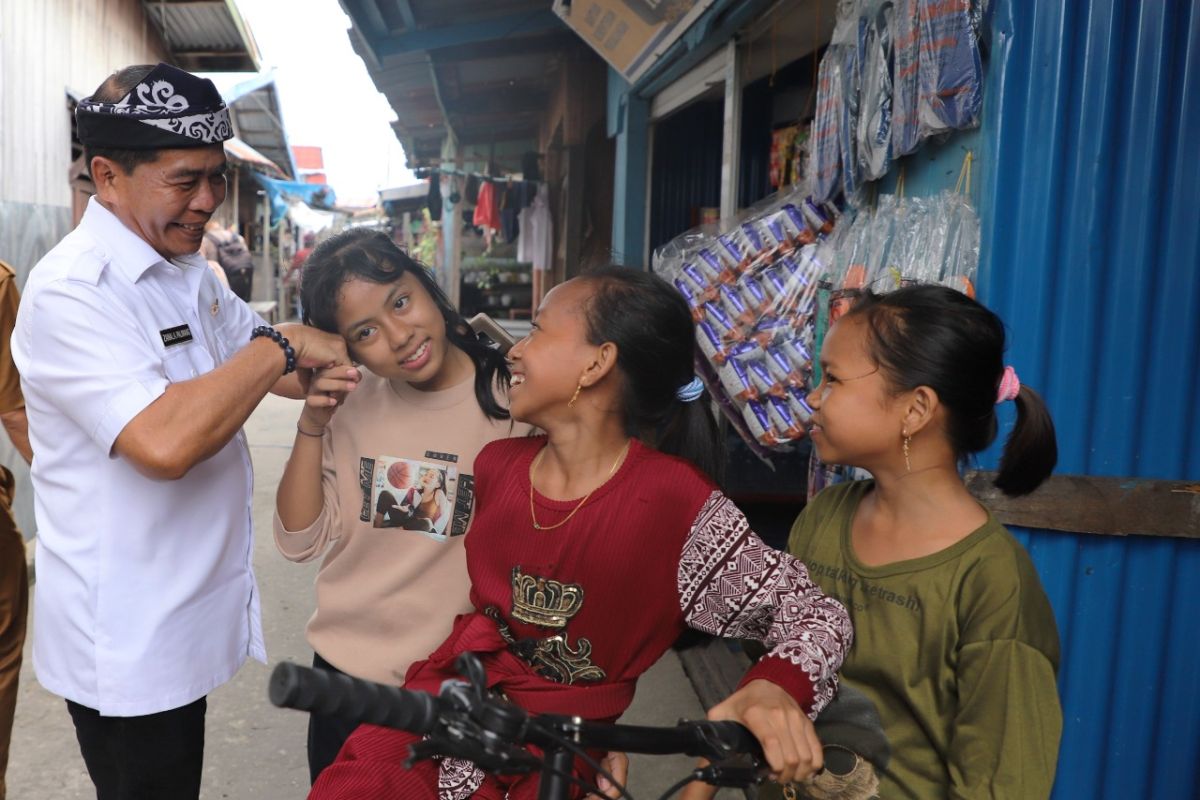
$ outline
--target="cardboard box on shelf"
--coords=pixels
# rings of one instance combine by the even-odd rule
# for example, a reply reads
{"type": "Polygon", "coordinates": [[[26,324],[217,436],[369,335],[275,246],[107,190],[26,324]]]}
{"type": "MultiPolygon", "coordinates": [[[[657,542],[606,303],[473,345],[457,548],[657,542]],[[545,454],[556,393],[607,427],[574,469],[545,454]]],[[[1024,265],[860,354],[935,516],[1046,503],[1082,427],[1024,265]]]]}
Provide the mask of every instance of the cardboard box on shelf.
{"type": "Polygon", "coordinates": [[[570,0],[555,0],[554,11],[601,56],[630,82],[635,82],[691,25],[715,0],[570,0]]]}

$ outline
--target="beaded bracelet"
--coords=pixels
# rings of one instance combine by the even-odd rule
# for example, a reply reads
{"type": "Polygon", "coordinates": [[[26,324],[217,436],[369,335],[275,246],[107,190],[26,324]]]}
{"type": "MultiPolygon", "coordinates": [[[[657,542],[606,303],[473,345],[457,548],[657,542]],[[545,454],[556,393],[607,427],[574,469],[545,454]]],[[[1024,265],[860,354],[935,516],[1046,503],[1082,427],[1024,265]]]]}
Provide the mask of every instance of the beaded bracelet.
{"type": "Polygon", "coordinates": [[[296,367],[295,351],[287,339],[277,329],[267,326],[258,326],[253,329],[250,337],[251,341],[259,337],[267,337],[278,343],[283,350],[285,355],[285,367],[283,372],[283,376],[295,371],[296,367]]]}

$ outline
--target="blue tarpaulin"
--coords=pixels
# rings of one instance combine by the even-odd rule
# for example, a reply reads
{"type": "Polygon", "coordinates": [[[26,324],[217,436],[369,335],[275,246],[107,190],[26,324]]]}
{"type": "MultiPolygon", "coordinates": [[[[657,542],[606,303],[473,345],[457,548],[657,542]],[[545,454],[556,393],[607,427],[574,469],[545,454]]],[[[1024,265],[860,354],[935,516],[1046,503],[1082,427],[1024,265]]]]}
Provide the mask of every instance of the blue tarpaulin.
{"type": "Polygon", "coordinates": [[[325,184],[313,184],[302,182],[286,181],[273,179],[256,172],[255,177],[265,190],[269,199],[271,208],[271,225],[275,226],[287,212],[289,205],[299,202],[303,203],[315,209],[326,210],[332,209],[336,202],[336,196],[333,188],[325,184]]]}

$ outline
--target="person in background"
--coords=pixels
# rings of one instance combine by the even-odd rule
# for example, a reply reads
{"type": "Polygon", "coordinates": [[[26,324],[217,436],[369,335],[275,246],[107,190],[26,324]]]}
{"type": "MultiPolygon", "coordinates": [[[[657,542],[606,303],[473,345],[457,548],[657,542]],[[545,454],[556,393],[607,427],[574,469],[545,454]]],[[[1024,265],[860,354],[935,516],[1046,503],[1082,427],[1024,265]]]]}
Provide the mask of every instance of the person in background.
{"type": "MultiPolygon", "coordinates": [[[[25,637],[29,585],[24,540],[12,512],[14,477],[7,467],[0,465],[0,800],[6,797],[5,776],[18,691],[18,683],[25,637]]],[[[28,423],[18,373],[12,359],[10,341],[19,303],[14,270],[7,264],[0,260],[0,420],[15,449],[27,464],[33,462],[28,432],[28,423]]]]}
{"type": "Polygon", "coordinates": [[[303,267],[316,245],[316,234],[312,232],[307,232],[303,235],[302,242],[303,246],[295,253],[283,280],[283,284],[290,300],[284,305],[293,307],[296,318],[303,319],[303,311],[300,284],[303,267]]]}
{"type": "MultiPolygon", "coordinates": [[[[207,261],[209,267],[214,273],[224,287],[229,288],[230,284],[225,271],[219,262],[218,252],[213,240],[206,235],[201,245],[200,253],[207,261]]],[[[220,223],[211,219],[205,227],[206,233],[220,228],[220,223]]]]}
{"type": "Polygon", "coordinates": [[[255,267],[252,254],[244,238],[236,230],[227,229],[216,220],[210,219],[205,226],[204,238],[201,247],[201,253],[208,260],[219,264],[233,293],[245,302],[250,302],[252,297],[252,286],[255,267]]]}
{"type": "Polygon", "coordinates": [[[294,369],[349,364],[343,339],[297,324],[272,328],[219,282],[199,252],[206,224],[226,197],[225,141],[233,135],[229,114],[213,83],[166,64],[120,69],[77,106],[76,121],[96,191],[79,224],[34,267],[26,284],[11,342],[29,415],[37,538],[33,658],[38,682],[65,700],[89,774],[102,800],[198,799],[202,775],[207,693],[231,679],[248,656],[266,661],[258,593],[252,569],[252,463],[242,424],[269,390],[300,397],[294,369]]]}
{"type": "Polygon", "coordinates": [[[1016,423],[1004,446],[996,486],[1009,496],[1031,493],[1051,472],[1058,458],[1053,423],[1041,398],[1003,364],[1004,325],[994,313],[958,291],[939,286],[914,286],[880,296],[868,294],[831,328],[821,350],[822,381],[808,397],[813,413],[811,439],[822,461],[866,468],[874,479],[833,485],[816,496],[795,522],[787,550],[807,563],[817,583],[849,609],[857,637],[840,673],[844,685],[857,689],[875,704],[892,756],[879,776],[879,797],[1046,799],[1053,785],[1063,719],[1055,680],[1061,652],[1054,615],[1031,559],[1018,542],[964,487],[958,467],[966,458],[988,447],[997,435],[996,404],[1016,402],[1016,423]]]}

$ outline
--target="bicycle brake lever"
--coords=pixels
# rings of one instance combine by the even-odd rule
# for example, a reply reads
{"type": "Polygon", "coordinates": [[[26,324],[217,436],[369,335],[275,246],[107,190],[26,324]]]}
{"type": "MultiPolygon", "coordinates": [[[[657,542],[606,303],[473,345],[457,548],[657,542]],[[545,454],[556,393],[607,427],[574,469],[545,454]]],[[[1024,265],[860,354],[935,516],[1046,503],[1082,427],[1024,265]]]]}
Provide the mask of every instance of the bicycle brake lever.
{"type": "Polygon", "coordinates": [[[504,741],[482,730],[469,718],[462,717],[444,725],[424,739],[412,745],[404,764],[407,769],[418,761],[438,757],[450,757],[470,761],[486,771],[501,774],[528,774],[539,770],[542,764],[541,760],[522,747],[504,741]]]}

